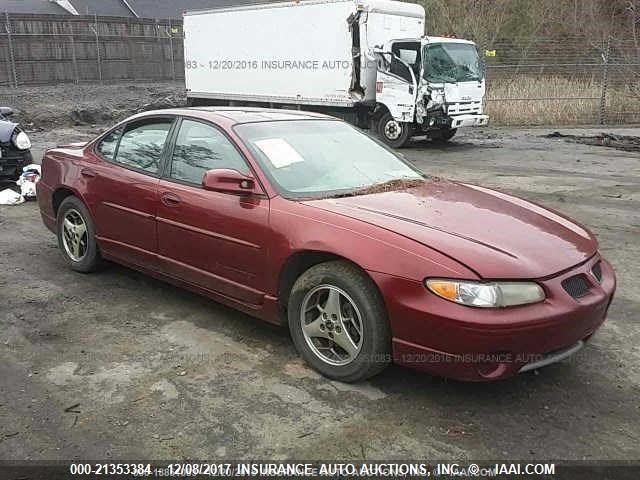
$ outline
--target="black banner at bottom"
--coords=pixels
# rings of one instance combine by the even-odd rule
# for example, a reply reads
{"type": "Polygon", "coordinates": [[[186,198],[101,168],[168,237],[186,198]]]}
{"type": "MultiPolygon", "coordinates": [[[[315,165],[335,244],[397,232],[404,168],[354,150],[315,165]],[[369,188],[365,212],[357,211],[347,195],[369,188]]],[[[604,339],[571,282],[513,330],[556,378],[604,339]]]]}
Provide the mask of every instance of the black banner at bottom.
{"type": "Polygon", "coordinates": [[[434,462],[418,461],[288,461],[281,462],[266,461],[122,461],[16,462],[0,461],[0,480],[28,480],[143,479],[191,479],[196,480],[218,478],[273,479],[294,478],[345,479],[355,478],[453,479],[542,479],[567,480],[640,480],[640,462],[614,461],[481,461],[438,461],[434,462]]]}

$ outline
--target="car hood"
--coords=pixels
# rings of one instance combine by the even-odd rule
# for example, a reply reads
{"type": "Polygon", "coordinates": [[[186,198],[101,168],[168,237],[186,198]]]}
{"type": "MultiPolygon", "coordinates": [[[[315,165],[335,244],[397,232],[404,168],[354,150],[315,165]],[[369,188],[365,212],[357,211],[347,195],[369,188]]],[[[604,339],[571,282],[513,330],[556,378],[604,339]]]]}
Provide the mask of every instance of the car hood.
{"type": "Polygon", "coordinates": [[[443,180],[427,181],[424,186],[403,190],[340,198],[304,201],[307,205],[357,219],[397,233],[438,251],[462,263],[483,278],[533,279],[549,276],[567,269],[584,261],[596,253],[598,244],[591,232],[563,215],[514,196],[477,186],[443,180]]]}

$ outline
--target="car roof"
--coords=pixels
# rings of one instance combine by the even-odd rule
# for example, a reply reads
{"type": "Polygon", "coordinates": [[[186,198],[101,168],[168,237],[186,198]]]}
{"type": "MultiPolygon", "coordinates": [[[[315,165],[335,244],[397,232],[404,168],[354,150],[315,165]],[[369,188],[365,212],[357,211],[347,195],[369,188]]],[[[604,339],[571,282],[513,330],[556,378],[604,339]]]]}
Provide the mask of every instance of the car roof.
{"type": "Polygon", "coordinates": [[[227,124],[229,126],[238,124],[247,123],[279,121],[294,120],[307,120],[322,119],[333,120],[335,118],[319,113],[295,110],[278,109],[274,109],[255,107],[204,107],[174,108],[170,109],[149,111],[136,115],[135,118],[140,118],[149,115],[169,114],[200,117],[200,118],[227,124]]]}

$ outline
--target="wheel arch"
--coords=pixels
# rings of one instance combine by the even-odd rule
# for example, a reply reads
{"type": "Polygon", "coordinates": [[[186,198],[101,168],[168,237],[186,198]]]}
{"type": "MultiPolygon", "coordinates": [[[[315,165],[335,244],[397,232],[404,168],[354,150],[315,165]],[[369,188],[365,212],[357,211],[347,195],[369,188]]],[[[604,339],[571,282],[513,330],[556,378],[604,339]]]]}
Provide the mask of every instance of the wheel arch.
{"type": "Polygon", "coordinates": [[[391,113],[390,109],[388,108],[386,104],[379,102],[377,102],[373,111],[372,115],[372,119],[375,123],[373,124],[377,127],[377,123],[380,119],[385,113],[391,113]]]}
{"type": "Polygon", "coordinates": [[[85,206],[90,211],[86,201],[82,197],[78,192],[71,188],[63,185],[56,188],[51,196],[52,210],[56,218],[60,206],[64,200],[70,196],[74,196],[78,198],[85,206]]]}
{"type": "Polygon", "coordinates": [[[301,250],[295,252],[288,257],[281,270],[278,279],[278,301],[280,314],[285,324],[287,316],[286,312],[291,291],[296,281],[302,274],[315,265],[332,261],[343,261],[354,266],[364,273],[373,283],[384,302],[384,297],[380,291],[379,287],[372,277],[357,263],[350,259],[332,252],[319,250],[301,250]]]}

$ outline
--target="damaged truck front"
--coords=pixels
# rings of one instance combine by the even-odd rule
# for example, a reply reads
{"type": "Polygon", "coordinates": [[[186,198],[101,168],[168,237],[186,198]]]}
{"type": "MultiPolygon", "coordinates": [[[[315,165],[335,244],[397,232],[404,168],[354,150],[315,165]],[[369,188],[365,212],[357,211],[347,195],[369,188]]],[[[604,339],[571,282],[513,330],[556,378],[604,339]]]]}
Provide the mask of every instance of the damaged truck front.
{"type": "Polygon", "coordinates": [[[413,39],[392,40],[380,48],[373,49],[378,65],[376,89],[379,108],[383,113],[377,118],[377,132],[384,141],[393,146],[403,146],[412,135],[425,135],[437,140],[448,140],[454,136],[458,128],[488,125],[488,116],[483,114],[483,100],[485,92],[484,70],[477,47],[472,41],[428,36],[417,40],[413,39]]]}
{"type": "Polygon", "coordinates": [[[327,113],[344,119],[362,128],[372,128],[389,146],[402,147],[414,134],[447,140],[461,127],[487,125],[488,117],[481,112],[485,88],[482,64],[474,43],[464,40],[424,36],[425,12],[421,5],[388,0],[305,0],[300,1],[222,8],[184,13],[185,75],[188,99],[192,105],[252,106],[301,109],[327,113]]]}

